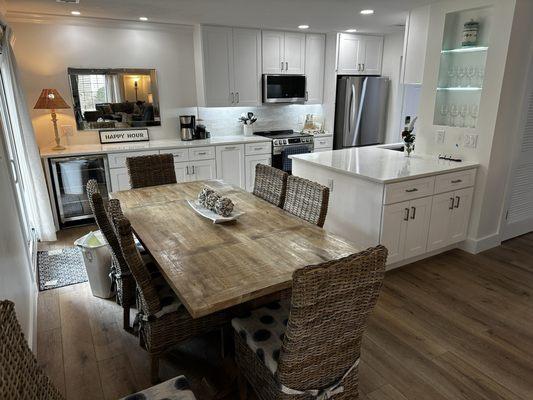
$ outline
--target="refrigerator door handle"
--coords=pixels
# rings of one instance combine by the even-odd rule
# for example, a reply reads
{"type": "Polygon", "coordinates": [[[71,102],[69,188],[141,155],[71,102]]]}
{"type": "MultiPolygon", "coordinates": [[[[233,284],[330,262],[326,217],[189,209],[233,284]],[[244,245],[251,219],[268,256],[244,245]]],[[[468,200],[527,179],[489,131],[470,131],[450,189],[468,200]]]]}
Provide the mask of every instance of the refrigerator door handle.
{"type": "MultiPolygon", "coordinates": [[[[356,146],[357,144],[358,137],[360,133],[361,127],[361,120],[364,106],[368,80],[366,77],[363,81],[363,82],[360,99],[359,103],[359,107],[357,111],[357,120],[353,137],[353,146],[356,146]]],[[[354,110],[354,115],[355,113],[355,108],[354,110]]]]}
{"type": "MultiPolygon", "coordinates": [[[[353,82],[350,85],[350,91],[351,91],[350,95],[349,108],[348,129],[348,134],[351,134],[354,122],[355,116],[355,103],[354,101],[356,93],[355,92],[355,86],[353,82]]],[[[356,144],[352,143],[352,146],[356,144]]]]}

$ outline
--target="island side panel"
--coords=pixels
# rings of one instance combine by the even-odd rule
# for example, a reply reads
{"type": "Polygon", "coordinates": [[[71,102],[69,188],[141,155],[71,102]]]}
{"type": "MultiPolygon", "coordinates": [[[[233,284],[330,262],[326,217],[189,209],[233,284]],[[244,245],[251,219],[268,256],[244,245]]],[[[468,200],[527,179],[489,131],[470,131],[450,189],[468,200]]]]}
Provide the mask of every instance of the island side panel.
{"type": "Polygon", "coordinates": [[[328,211],[324,229],[330,232],[341,236],[357,244],[360,248],[364,248],[378,245],[380,240],[380,233],[384,184],[370,181],[346,174],[339,173],[327,168],[293,159],[292,164],[292,171],[293,175],[302,177],[319,183],[330,188],[330,197],[328,211]]]}

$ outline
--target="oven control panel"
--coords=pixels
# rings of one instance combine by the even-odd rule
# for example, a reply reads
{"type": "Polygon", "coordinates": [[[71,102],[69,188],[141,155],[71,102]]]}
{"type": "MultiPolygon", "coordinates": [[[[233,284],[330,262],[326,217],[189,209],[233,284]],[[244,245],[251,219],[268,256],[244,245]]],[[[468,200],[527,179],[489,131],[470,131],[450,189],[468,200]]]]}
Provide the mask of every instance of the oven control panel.
{"type": "Polygon", "coordinates": [[[313,138],[311,137],[305,137],[301,138],[291,138],[273,139],[273,146],[284,146],[298,144],[306,144],[313,143],[313,138]]]}

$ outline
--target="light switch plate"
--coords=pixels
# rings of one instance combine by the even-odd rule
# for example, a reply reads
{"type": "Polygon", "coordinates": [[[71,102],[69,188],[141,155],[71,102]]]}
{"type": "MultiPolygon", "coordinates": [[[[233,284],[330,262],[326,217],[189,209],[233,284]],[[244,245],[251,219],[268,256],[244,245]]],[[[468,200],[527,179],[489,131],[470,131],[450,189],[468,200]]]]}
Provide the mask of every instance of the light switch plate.
{"type": "Polygon", "coordinates": [[[446,134],[445,130],[437,130],[435,133],[435,143],[438,144],[444,144],[445,142],[445,134],[446,134]]]}
{"type": "Polygon", "coordinates": [[[463,138],[463,141],[464,147],[471,148],[477,148],[478,136],[480,135],[476,134],[465,134],[463,138]]]}

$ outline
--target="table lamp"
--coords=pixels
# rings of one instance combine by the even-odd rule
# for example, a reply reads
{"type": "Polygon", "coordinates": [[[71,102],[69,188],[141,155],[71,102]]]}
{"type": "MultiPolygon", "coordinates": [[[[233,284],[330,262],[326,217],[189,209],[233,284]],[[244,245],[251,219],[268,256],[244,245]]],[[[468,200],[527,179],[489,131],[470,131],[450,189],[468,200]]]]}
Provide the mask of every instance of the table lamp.
{"type": "Polygon", "coordinates": [[[33,109],[40,110],[50,110],[52,123],[54,128],[56,146],[51,149],[56,150],[63,150],[66,148],[60,144],[60,138],[57,125],[57,118],[55,110],[60,109],[69,109],[69,106],[64,100],[56,89],[43,89],[33,109]]]}

